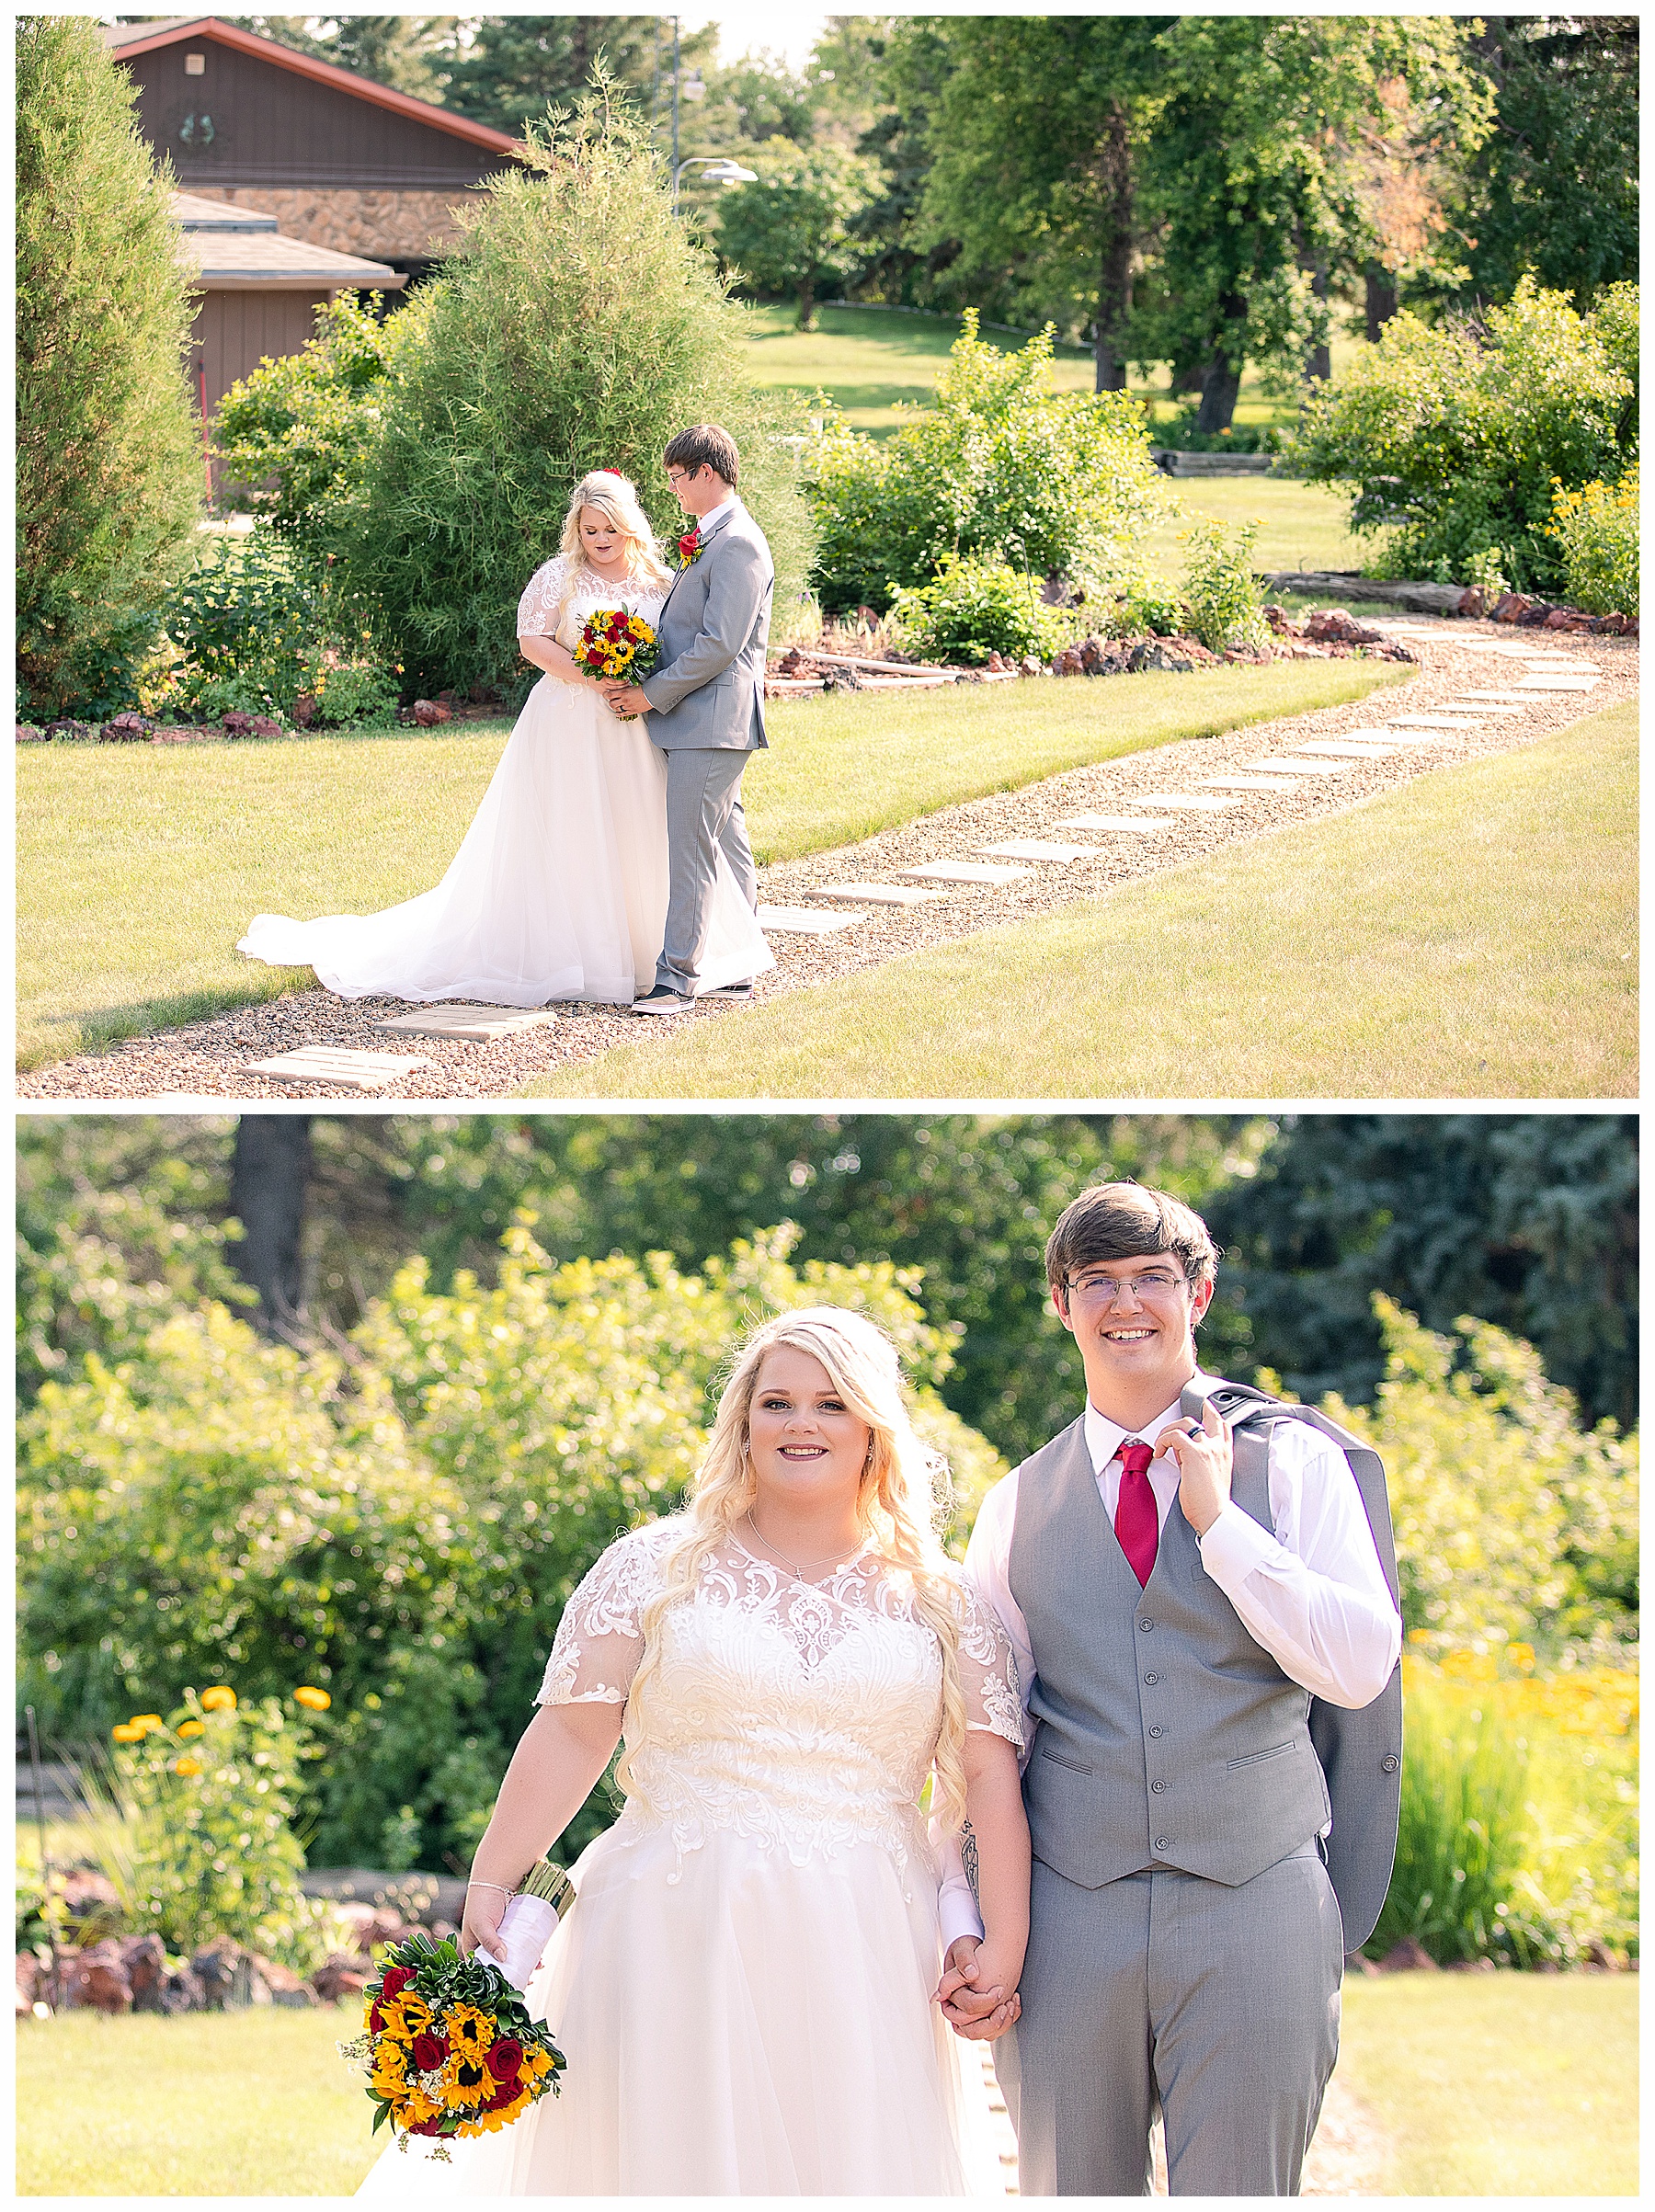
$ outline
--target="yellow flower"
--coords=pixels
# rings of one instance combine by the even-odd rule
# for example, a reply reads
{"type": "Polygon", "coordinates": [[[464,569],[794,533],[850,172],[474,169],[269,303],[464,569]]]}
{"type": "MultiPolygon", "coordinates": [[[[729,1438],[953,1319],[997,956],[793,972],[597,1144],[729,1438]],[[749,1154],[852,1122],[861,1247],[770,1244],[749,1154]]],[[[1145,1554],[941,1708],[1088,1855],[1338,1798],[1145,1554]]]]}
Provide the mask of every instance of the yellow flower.
{"type": "Polygon", "coordinates": [[[444,2105],[450,2111],[469,2108],[491,2093],[494,2084],[480,2058],[457,2050],[452,2051],[444,2070],[441,2090],[444,2105]]]}
{"type": "Polygon", "coordinates": [[[236,1693],[230,1686],[221,1684],[210,1688],[201,1694],[200,1703],[204,1711],[234,1710],[237,1705],[236,1693]]]}
{"type": "Polygon", "coordinates": [[[116,1725],[111,1731],[112,1739],[120,1743],[130,1743],[143,1741],[148,1730],[132,1723],[116,1725]]]}
{"type": "MultiPolygon", "coordinates": [[[[431,2019],[428,2004],[414,1989],[406,1989],[391,2001],[403,2029],[411,2036],[429,2026],[431,2019]]],[[[385,2008],[389,2017],[391,2006],[385,2008]]]]}
{"type": "Polygon", "coordinates": [[[451,2008],[447,2018],[447,2028],[451,2047],[455,2051],[479,2058],[495,2040],[496,2030],[493,2021],[475,2007],[462,2003],[451,2008]]]}
{"type": "Polygon", "coordinates": [[[188,1757],[181,1757],[173,1762],[172,1771],[180,1776],[188,1777],[199,1775],[202,1771],[200,1761],[188,1757]]]}
{"type": "Polygon", "coordinates": [[[1512,1665],[1526,1672],[1533,1670],[1535,1657],[1534,1648],[1529,1643],[1515,1641],[1507,1644],[1507,1656],[1512,1665]]]}
{"type": "Polygon", "coordinates": [[[314,1686],[304,1685],[298,1688],[294,1693],[295,1702],[310,1709],[320,1712],[327,1710],[331,1705],[331,1694],[314,1686]]]}
{"type": "Polygon", "coordinates": [[[189,1739],[204,1734],[204,1723],[193,1718],[180,1723],[176,1732],[181,1739],[189,1739]]]}
{"type": "Polygon", "coordinates": [[[147,1714],[131,1717],[131,1725],[147,1729],[163,1727],[165,1724],[162,1716],[155,1714],[147,1714]]]}

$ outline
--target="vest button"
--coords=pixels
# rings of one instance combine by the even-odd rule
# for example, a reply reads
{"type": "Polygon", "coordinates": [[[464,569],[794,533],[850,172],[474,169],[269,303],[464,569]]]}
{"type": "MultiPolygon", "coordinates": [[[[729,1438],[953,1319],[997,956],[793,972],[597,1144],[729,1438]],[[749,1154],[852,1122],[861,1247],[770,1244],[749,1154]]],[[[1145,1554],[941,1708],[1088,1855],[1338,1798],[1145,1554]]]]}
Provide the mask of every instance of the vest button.
{"type": "Polygon", "coordinates": [[[1158,1725],[1149,1727],[1148,1735],[1153,1739],[1158,1739],[1163,1736],[1165,1732],[1164,1727],[1158,1725]]]}
{"type": "Polygon", "coordinates": [[[1381,1762],[1382,1771],[1387,1773],[1392,1773],[1398,1771],[1399,1761],[1395,1755],[1387,1755],[1381,1762]]]}
{"type": "Polygon", "coordinates": [[[1158,1779],[1151,1783],[1151,1789],[1156,1795],[1164,1792],[1168,1785],[1164,1781],[1158,1779]]]}
{"type": "Polygon", "coordinates": [[[1146,1633],[1151,1631],[1154,1625],[1153,1620],[1146,1619],[1141,1619],[1138,1624],[1140,1631],[1146,1633]]]}
{"type": "Polygon", "coordinates": [[[1147,1686],[1153,1686],[1158,1684],[1160,1679],[1158,1673],[1149,1671],[1143,1679],[1147,1686]]]}
{"type": "Polygon", "coordinates": [[[1154,1840],[1154,1848],[1158,1851],[1164,1852],[1171,1847],[1171,1840],[1165,1837],[1158,1837],[1154,1840]]]}

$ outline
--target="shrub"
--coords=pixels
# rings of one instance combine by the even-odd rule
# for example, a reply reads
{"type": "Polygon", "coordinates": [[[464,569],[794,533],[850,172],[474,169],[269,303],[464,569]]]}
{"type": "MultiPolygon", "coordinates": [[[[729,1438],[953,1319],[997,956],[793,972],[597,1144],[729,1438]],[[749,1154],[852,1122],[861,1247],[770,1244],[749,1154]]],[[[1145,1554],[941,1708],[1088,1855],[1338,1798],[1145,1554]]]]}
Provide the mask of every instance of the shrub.
{"type": "Polygon", "coordinates": [[[337,550],[335,535],[339,515],[360,497],[371,441],[380,422],[386,386],[399,359],[419,336],[429,298],[424,290],[381,320],[379,293],[364,307],[354,293],[344,293],[317,308],[314,335],[299,354],[265,360],[222,398],[213,425],[214,450],[234,479],[237,500],[317,553],[337,550]]]}
{"type": "Polygon", "coordinates": [[[159,1933],[167,1950],[187,1955],[220,1934],[288,1961],[304,1944],[315,1910],[297,1887],[305,1855],[293,1829],[308,1731],[273,1694],[252,1705],[223,1703],[235,1693],[215,1684],[201,1693],[189,1690],[168,1717],[144,1716],[117,1727],[108,1801],[93,1789],[105,1866],[116,1887],[127,1931],[159,1933]]]}
{"type": "Polygon", "coordinates": [[[1546,1944],[1541,1929],[1512,1910],[1526,1842],[1527,1751],[1486,1708],[1466,1714],[1433,1695],[1427,1679],[1410,1670],[1406,1686],[1401,1807],[1395,1868],[1381,1916],[1367,1947],[1376,1956],[1411,1936],[1440,1964],[1501,1955],[1526,1966],[1546,1944]]]}
{"type": "Polygon", "coordinates": [[[1269,635],[1262,613],[1263,594],[1250,562],[1260,526],[1255,521],[1239,525],[1230,539],[1216,522],[1196,522],[1184,536],[1189,550],[1186,558],[1184,592],[1190,630],[1208,650],[1220,654],[1228,645],[1261,645],[1269,635]]]}
{"type": "Polygon", "coordinates": [[[382,612],[385,633],[418,687],[523,684],[515,635],[515,608],[531,573],[554,551],[574,484],[591,467],[619,468],[635,480],[656,529],[675,537],[681,524],[660,459],[669,436],[694,421],[718,420],[734,434],[743,458],[740,493],[770,539],[780,607],[802,588],[808,560],[808,518],[794,484],[792,413],[754,393],[745,378],[742,313],[728,301],[712,258],[671,215],[667,191],[641,129],[599,102],[534,135],[523,165],[488,182],[485,204],[462,214],[469,241],[431,284],[417,341],[400,353],[368,461],[363,496],[340,532],[350,576],[382,612]]]}
{"type": "Polygon", "coordinates": [[[1638,472],[1636,464],[1615,485],[1594,482],[1574,491],[1554,487],[1553,519],[1548,534],[1561,542],[1565,570],[1565,594],[1569,603],[1593,614],[1618,612],[1635,618],[1638,612],[1638,472]]]}
{"type": "Polygon", "coordinates": [[[1189,620],[1189,610],[1181,598],[1168,584],[1151,577],[1136,585],[1124,597],[1116,625],[1122,634],[1131,635],[1146,631],[1163,635],[1181,634],[1189,620]]]}
{"type": "MultiPolygon", "coordinates": [[[[117,1367],[88,1350],[77,1380],[44,1380],[20,1427],[20,1618],[27,1695],[58,1739],[104,1727],[167,1683],[234,1672],[249,1698],[286,1693],[300,1653],[309,1679],[333,1693],[329,1754],[306,1781],[318,1864],[371,1862],[389,1839],[421,1865],[464,1864],[488,1815],[513,1743],[526,1725],[564,1602],[614,1534],[677,1504],[710,1426],[714,1375],[736,1337],[765,1312],[828,1298],[862,1307],[894,1329],[916,1381],[919,1422],[955,1469],[962,1535],[1001,1462],[935,1396],[952,1355],[910,1294],[918,1282],[885,1265],[788,1265],[792,1231],[776,1232],[686,1276],[663,1257],[554,1264],[521,1226],[509,1232],[497,1283],[486,1291],[462,1271],[448,1294],[430,1292],[423,1260],[404,1269],[339,1354],[267,1344],[214,1302],[171,1305],[117,1367]]],[[[565,1850],[613,1818],[601,1790],[565,1850]]],[[[119,1286],[107,1292],[131,1347],[134,1318],[119,1286]]],[[[104,1271],[124,1272],[107,1247],[104,1271]]]]}
{"type": "Polygon", "coordinates": [[[136,90],[86,17],[29,17],[17,23],[16,229],[17,363],[17,678],[19,713],[43,723],[70,712],[100,717],[135,702],[135,670],[154,638],[165,583],[187,554],[205,489],[200,440],[182,367],[192,312],[177,263],[167,183],[131,120],[136,90]]]}
{"type": "Polygon", "coordinates": [[[1074,619],[1043,603],[1038,587],[1003,561],[988,558],[957,560],[946,555],[935,581],[928,585],[896,591],[891,611],[904,645],[926,657],[981,666],[992,651],[1015,659],[1030,654],[1047,659],[1076,633],[1074,619]]]}
{"type": "Polygon", "coordinates": [[[1387,1469],[1405,1624],[1416,1648],[1428,1657],[1464,1646],[1492,1649],[1515,1639],[1555,1653],[1573,1645],[1610,1657],[1624,1651],[1637,1636],[1638,1450],[1636,1436],[1618,1438],[1609,1421],[1588,1432],[1579,1429],[1572,1398],[1547,1380],[1534,1348],[1490,1325],[1464,1318],[1454,1340],[1432,1333],[1382,1294],[1374,1300],[1387,1342],[1387,1374],[1372,1407],[1351,1407],[1330,1396],[1324,1407],[1380,1451],[1387,1469]]]}
{"type": "Polygon", "coordinates": [[[820,426],[807,455],[807,475],[819,539],[816,580],[824,606],[832,612],[865,604],[883,611],[897,588],[929,585],[946,555],[1007,560],[1038,576],[1063,574],[1100,589],[1136,568],[1133,547],[1166,505],[1164,481],[1151,463],[1142,411],[1123,393],[1058,396],[1051,391],[1052,327],[1017,352],[1005,355],[978,336],[976,311],[969,309],[931,406],[916,411],[885,441],[851,431],[819,394],[813,406],[820,426]]]}
{"type": "Polygon", "coordinates": [[[1564,293],[1541,291],[1526,277],[1505,305],[1488,309],[1483,325],[1451,317],[1433,329],[1410,312],[1391,318],[1378,344],[1360,348],[1351,365],[1308,397],[1294,456],[1310,480],[1354,485],[1351,528],[1364,533],[1387,532],[1381,564],[1387,572],[1465,583],[1478,556],[1492,553],[1520,589],[1558,594],[1564,586],[1567,561],[1550,529],[1555,485],[1568,491],[1618,479],[1636,452],[1637,287],[1612,285],[1591,314],[1578,314],[1564,293]]]}

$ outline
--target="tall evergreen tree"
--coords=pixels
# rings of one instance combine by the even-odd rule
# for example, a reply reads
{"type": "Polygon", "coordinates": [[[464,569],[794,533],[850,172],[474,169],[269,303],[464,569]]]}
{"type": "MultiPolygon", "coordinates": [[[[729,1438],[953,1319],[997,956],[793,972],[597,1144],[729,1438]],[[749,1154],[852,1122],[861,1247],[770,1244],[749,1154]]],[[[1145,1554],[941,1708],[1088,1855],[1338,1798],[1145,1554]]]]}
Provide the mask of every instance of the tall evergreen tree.
{"type": "MultiPolygon", "coordinates": [[[[526,15],[478,17],[473,40],[452,71],[445,103],[455,111],[514,134],[552,105],[567,108],[590,88],[594,64],[601,54],[613,79],[643,117],[665,129],[671,97],[671,31],[668,17],[616,15],[526,15]]],[[[710,25],[679,36],[679,73],[711,63],[717,50],[717,27],[710,25]]]]}
{"type": "Polygon", "coordinates": [[[1470,290],[1483,299],[1504,300],[1525,272],[1547,288],[1571,291],[1583,311],[1605,284],[1638,277],[1638,18],[1635,16],[1488,17],[1471,44],[1496,93],[1497,121],[1474,166],[1476,243],[1470,256],[1470,290]]]}
{"type": "Polygon", "coordinates": [[[177,259],[169,170],[158,165],[132,118],[137,91],[86,17],[38,17],[17,23],[17,669],[20,713],[43,720],[73,710],[102,716],[132,702],[133,667],[153,638],[166,582],[189,552],[205,490],[202,436],[184,371],[193,307],[177,259]]]}
{"type": "Polygon", "coordinates": [[[360,74],[379,84],[440,106],[458,52],[460,18],[455,16],[343,16],[331,17],[269,16],[243,18],[249,29],[291,48],[360,74]]]}

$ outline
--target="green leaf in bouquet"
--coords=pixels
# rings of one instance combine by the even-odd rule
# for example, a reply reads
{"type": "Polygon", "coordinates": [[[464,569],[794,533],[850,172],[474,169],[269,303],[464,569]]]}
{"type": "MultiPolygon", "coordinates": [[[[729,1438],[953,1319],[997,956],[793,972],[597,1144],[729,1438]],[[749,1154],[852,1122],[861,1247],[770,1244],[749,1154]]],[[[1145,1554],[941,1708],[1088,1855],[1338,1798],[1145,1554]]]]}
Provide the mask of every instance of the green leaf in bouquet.
{"type": "Polygon", "coordinates": [[[371,2136],[377,2133],[381,2127],[390,2120],[392,2108],[389,2104],[374,2099],[377,2108],[374,2115],[371,2131],[371,2136]]]}

